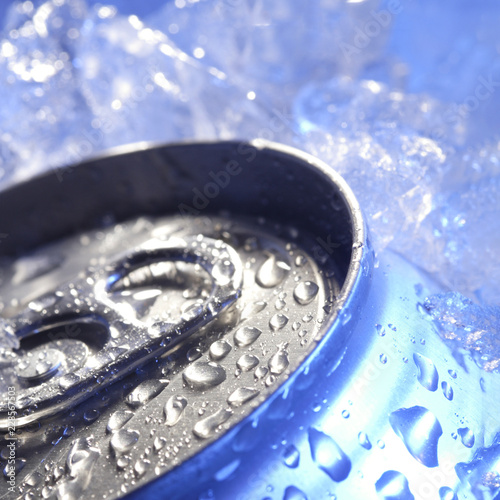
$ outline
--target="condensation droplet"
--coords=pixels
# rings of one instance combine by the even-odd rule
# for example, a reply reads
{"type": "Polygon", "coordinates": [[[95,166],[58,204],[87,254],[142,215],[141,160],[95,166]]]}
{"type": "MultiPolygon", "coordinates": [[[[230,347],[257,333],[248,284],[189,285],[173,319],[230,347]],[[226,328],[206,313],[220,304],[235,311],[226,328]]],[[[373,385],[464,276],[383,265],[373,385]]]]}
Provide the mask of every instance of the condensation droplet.
{"type": "Polygon", "coordinates": [[[267,305],[268,304],[264,301],[259,301],[251,303],[250,303],[246,305],[243,309],[241,316],[241,320],[243,320],[254,317],[264,309],[267,305]]]}
{"type": "Polygon", "coordinates": [[[364,448],[368,450],[372,448],[372,446],[370,441],[366,433],[362,431],[358,433],[358,441],[360,445],[364,448]]]}
{"type": "Polygon", "coordinates": [[[415,406],[410,408],[402,408],[391,413],[389,419],[394,432],[401,438],[411,455],[420,463],[425,466],[430,468],[438,466],[438,459],[437,452],[439,439],[443,432],[440,424],[434,414],[424,407],[419,406],[415,406]]]}
{"type": "Polygon", "coordinates": [[[439,490],[439,499],[442,500],[458,500],[458,499],[454,492],[451,488],[447,487],[441,487],[439,490]]]}
{"type": "Polygon", "coordinates": [[[228,398],[228,403],[232,406],[237,407],[242,405],[249,401],[258,395],[259,391],[255,389],[247,387],[240,387],[233,392],[228,398]]]}
{"type": "Polygon", "coordinates": [[[193,433],[198,437],[202,439],[206,439],[216,433],[218,427],[225,423],[231,416],[233,412],[229,409],[220,409],[215,413],[201,420],[196,423],[193,429],[193,433]]]}
{"type": "Polygon", "coordinates": [[[143,460],[139,460],[135,463],[134,468],[134,473],[137,478],[139,478],[143,476],[149,469],[151,465],[151,461],[145,459],[143,460]]]}
{"type": "Polygon", "coordinates": [[[186,383],[191,387],[200,390],[205,390],[216,386],[223,382],[226,378],[226,372],[223,367],[213,362],[208,362],[198,361],[187,367],[183,373],[183,377],[186,383]]]}
{"type": "Polygon", "coordinates": [[[202,356],[202,354],[201,350],[197,347],[193,347],[187,351],[186,356],[187,360],[190,362],[192,362],[198,359],[202,356]]]}
{"type": "Polygon", "coordinates": [[[138,441],[140,436],[139,432],[135,430],[125,429],[120,429],[111,436],[110,444],[116,455],[123,454],[131,450],[138,441]]]}
{"type": "Polygon", "coordinates": [[[168,400],[164,407],[165,424],[170,427],[175,425],[180,419],[187,404],[187,400],[183,397],[178,395],[176,396],[171,396],[168,400]]]}
{"type": "Polygon", "coordinates": [[[112,432],[122,428],[134,415],[133,412],[125,410],[116,410],[110,417],[107,424],[107,431],[112,432]]]}
{"type": "Polygon", "coordinates": [[[333,438],[314,428],[309,428],[308,436],[312,459],[320,469],[324,471],[334,482],[341,482],[347,478],[351,469],[351,463],[348,457],[333,439],[333,438]]]}
{"type": "Polygon", "coordinates": [[[443,381],[441,385],[444,396],[449,400],[453,400],[453,395],[454,395],[452,386],[451,385],[451,384],[446,381],[443,381]]]}
{"type": "Polygon", "coordinates": [[[218,361],[224,358],[228,355],[232,348],[231,344],[224,340],[217,340],[210,346],[209,353],[210,357],[215,361],[218,361]]]}
{"type": "Polygon", "coordinates": [[[377,481],[375,485],[376,492],[381,500],[414,500],[414,497],[410,490],[407,478],[401,473],[397,471],[390,470],[383,473],[381,477],[377,481]]]}
{"type": "Polygon", "coordinates": [[[294,290],[293,295],[296,301],[301,305],[306,305],[313,301],[317,294],[319,290],[318,286],[315,282],[309,281],[303,281],[296,286],[294,290]]]}
{"type": "Polygon", "coordinates": [[[244,347],[250,345],[257,340],[257,338],[261,335],[262,331],[257,328],[248,326],[245,326],[238,329],[234,335],[234,340],[237,346],[244,347]]]}
{"type": "Polygon", "coordinates": [[[255,356],[250,354],[244,354],[237,360],[236,364],[239,369],[244,372],[250,371],[251,370],[256,367],[259,363],[259,359],[255,356]]]}
{"type": "Polygon", "coordinates": [[[151,379],[145,381],[141,383],[127,396],[126,401],[127,404],[132,407],[137,407],[145,404],[160,394],[166,386],[164,382],[155,379],[151,379]]]}
{"type": "Polygon", "coordinates": [[[284,493],[283,500],[308,500],[308,499],[304,492],[294,486],[290,486],[286,488],[284,493]]]}
{"type": "Polygon", "coordinates": [[[257,284],[264,288],[272,288],[277,286],[284,280],[291,268],[288,263],[278,258],[274,254],[270,254],[258,270],[256,274],[256,280],[257,284]]]}
{"type": "Polygon", "coordinates": [[[217,284],[224,286],[229,284],[235,272],[235,267],[233,263],[229,260],[219,260],[214,266],[212,270],[212,276],[217,284]]]}
{"type": "Polygon", "coordinates": [[[278,313],[274,315],[273,315],[269,321],[269,325],[273,331],[278,331],[285,327],[289,320],[287,316],[283,314],[279,313],[278,313]]]}
{"type": "Polygon", "coordinates": [[[438,387],[439,377],[437,370],[433,362],[428,358],[418,353],[413,353],[413,359],[417,368],[418,372],[417,376],[418,380],[423,387],[432,392],[436,391],[438,387]]]}
{"type": "Polygon", "coordinates": [[[299,464],[300,460],[300,454],[296,447],[293,445],[289,445],[285,450],[283,456],[283,461],[286,466],[290,468],[297,468],[299,464]]]}
{"type": "Polygon", "coordinates": [[[470,428],[466,427],[457,430],[457,432],[461,439],[462,444],[468,448],[472,448],[474,445],[475,441],[475,437],[473,432],[470,428]]]}
{"type": "Polygon", "coordinates": [[[284,349],[280,349],[270,358],[268,365],[271,373],[275,375],[279,375],[285,371],[289,364],[288,354],[284,349]]]}

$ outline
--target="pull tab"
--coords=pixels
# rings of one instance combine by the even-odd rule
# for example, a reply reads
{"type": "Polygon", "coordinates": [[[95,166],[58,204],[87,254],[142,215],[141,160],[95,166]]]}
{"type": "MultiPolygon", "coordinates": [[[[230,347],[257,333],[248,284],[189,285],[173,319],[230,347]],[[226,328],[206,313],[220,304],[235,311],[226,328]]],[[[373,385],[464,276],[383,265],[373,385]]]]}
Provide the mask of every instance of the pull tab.
{"type": "MultiPolygon", "coordinates": [[[[18,392],[16,427],[20,427],[71,408],[87,399],[94,393],[122,378],[150,360],[166,353],[195,332],[212,321],[225,309],[235,302],[242,292],[243,268],[239,256],[233,248],[220,240],[215,240],[201,236],[190,238],[163,240],[153,239],[97,269],[91,269],[75,280],[60,287],[56,293],[45,295],[34,301],[20,314],[11,320],[10,325],[21,339],[37,335],[48,330],[77,323],[99,323],[108,333],[102,347],[95,355],[89,355],[83,342],[73,342],[71,350],[60,341],[61,349],[40,345],[17,365],[16,374],[21,383],[39,384],[18,392]],[[130,306],[112,300],[116,286],[139,268],[165,262],[184,262],[200,265],[211,278],[210,294],[203,303],[190,308],[181,315],[180,321],[174,322],[157,321],[153,323],[139,319],[130,306]],[[63,356],[68,356],[67,370],[64,374],[59,371],[63,356]],[[29,407],[37,409],[22,415],[22,410],[29,407]],[[113,337],[109,332],[113,328],[113,337]]],[[[7,429],[9,425],[7,401],[0,404],[0,429],[7,429]]]]}

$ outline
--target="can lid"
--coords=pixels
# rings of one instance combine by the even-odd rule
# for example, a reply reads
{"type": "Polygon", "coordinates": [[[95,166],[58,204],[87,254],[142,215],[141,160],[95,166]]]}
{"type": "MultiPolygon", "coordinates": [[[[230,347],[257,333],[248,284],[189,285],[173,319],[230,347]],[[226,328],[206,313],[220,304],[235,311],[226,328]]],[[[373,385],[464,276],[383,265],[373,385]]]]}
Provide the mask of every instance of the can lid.
{"type": "MultiPolygon", "coordinates": [[[[13,219],[0,215],[0,231],[10,234],[0,248],[5,263],[0,292],[8,301],[2,316],[20,340],[16,361],[7,366],[3,380],[16,386],[17,424],[29,430],[18,442],[26,458],[24,492],[30,488],[30,477],[54,467],[49,484],[56,494],[75,498],[84,490],[96,493],[106,490],[109,498],[118,497],[204,453],[213,454],[211,444],[220,441],[252,419],[287,392],[325,336],[334,336],[338,351],[332,365],[339,360],[351,329],[333,326],[350,321],[356,298],[352,292],[369,270],[363,221],[356,200],[342,179],[318,160],[287,147],[256,140],[252,143],[225,142],[160,146],[106,156],[62,170],[62,183],[52,173],[14,187],[0,195],[0,204],[9,204],[13,219]],[[66,477],[60,478],[60,456],[65,456],[66,477]]],[[[0,426],[9,429],[9,400],[0,401],[0,426]]]]}

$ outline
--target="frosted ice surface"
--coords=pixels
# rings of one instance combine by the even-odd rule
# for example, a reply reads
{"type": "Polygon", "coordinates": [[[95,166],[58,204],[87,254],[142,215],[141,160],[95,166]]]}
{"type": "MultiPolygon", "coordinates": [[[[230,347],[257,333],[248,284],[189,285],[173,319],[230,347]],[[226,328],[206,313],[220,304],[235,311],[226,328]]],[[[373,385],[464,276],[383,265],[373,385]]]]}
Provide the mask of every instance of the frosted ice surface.
{"type": "Polygon", "coordinates": [[[378,35],[369,40],[367,50],[359,51],[359,56],[355,58],[346,57],[358,29],[362,29],[372,18],[372,11],[377,10],[381,2],[377,0],[366,0],[362,2],[346,2],[342,0],[320,0],[306,5],[302,0],[202,0],[197,2],[185,1],[167,2],[163,10],[148,19],[151,24],[169,35],[178,46],[191,55],[205,59],[209,63],[232,75],[241,86],[270,93],[273,100],[290,94],[294,88],[313,79],[334,73],[355,73],[380,55],[389,30],[390,18],[387,25],[379,26],[378,35]]]}
{"type": "Polygon", "coordinates": [[[481,306],[474,304],[471,300],[456,292],[444,293],[426,299],[424,306],[433,318],[440,326],[441,336],[453,345],[457,356],[461,355],[461,350],[469,351],[478,365],[487,371],[496,370],[500,365],[500,339],[498,333],[500,329],[500,306],[481,306]]]}

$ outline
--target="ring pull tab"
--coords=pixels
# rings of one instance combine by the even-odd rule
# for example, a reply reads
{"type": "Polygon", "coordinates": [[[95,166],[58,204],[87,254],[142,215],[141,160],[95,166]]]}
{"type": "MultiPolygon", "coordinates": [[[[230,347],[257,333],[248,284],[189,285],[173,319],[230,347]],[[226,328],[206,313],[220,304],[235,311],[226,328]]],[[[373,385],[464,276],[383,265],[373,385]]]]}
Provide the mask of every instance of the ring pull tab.
{"type": "MultiPolygon", "coordinates": [[[[77,341],[79,351],[75,359],[74,346],[65,353],[63,340],[56,344],[63,347],[38,345],[29,358],[21,361],[15,370],[20,382],[39,385],[22,389],[18,395],[16,426],[20,427],[69,409],[87,399],[96,392],[122,378],[150,360],[169,352],[177,345],[215,319],[224,310],[233,304],[241,294],[243,267],[237,252],[224,242],[200,236],[195,237],[165,240],[152,239],[98,268],[91,269],[59,288],[57,292],[45,295],[30,303],[28,307],[11,321],[10,325],[21,340],[58,327],[79,324],[99,324],[107,333],[98,352],[92,355],[77,341]],[[198,265],[210,275],[211,289],[203,303],[187,309],[176,322],[138,320],[131,310],[114,300],[113,293],[120,282],[142,267],[167,262],[183,262],[198,265]],[[37,408],[22,415],[22,408],[37,408]],[[62,363],[66,355],[69,362],[62,363]],[[63,364],[67,370],[59,369],[63,364]]],[[[9,426],[7,401],[0,404],[0,430],[9,426]]]]}

